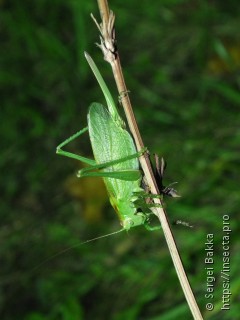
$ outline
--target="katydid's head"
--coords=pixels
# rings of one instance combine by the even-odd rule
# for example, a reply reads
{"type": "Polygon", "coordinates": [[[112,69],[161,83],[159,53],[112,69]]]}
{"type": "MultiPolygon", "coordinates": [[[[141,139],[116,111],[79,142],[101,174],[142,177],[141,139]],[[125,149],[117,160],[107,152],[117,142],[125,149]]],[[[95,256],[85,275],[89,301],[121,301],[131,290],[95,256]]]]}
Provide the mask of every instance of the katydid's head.
{"type": "Polygon", "coordinates": [[[126,218],[122,223],[123,229],[127,231],[129,231],[134,225],[134,224],[131,218],[126,218]]]}
{"type": "Polygon", "coordinates": [[[124,230],[128,231],[132,228],[138,226],[145,225],[146,221],[146,216],[139,212],[139,213],[134,214],[132,217],[127,217],[123,220],[122,220],[121,224],[122,224],[124,230]]]}

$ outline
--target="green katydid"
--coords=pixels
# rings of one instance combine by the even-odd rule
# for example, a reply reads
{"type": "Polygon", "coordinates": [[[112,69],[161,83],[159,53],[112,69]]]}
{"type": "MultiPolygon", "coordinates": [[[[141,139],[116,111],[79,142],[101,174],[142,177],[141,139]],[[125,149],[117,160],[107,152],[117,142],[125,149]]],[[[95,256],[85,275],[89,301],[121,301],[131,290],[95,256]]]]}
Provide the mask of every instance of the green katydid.
{"type": "Polygon", "coordinates": [[[97,67],[91,57],[86,53],[84,54],[100,86],[106,100],[107,108],[99,103],[91,103],[88,115],[88,126],[75,134],[66,140],[57,147],[57,154],[65,156],[79,160],[89,165],[89,167],[81,169],[76,176],[81,177],[90,177],[97,176],[103,178],[108,192],[111,204],[117,213],[123,230],[128,230],[133,227],[143,225],[150,230],[156,229],[149,226],[149,218],[152,213],[144,198],[152,197],[141,188],[142,175],[139,166],[138,157],[145,153],[146,149],[137,152],[133,139],[125,127],[125,124],[118,112],[111,94],[97,67]],[[64,146],[86,132],[88,130],[95,160],[90,159],[62,150],[64,146]]]}

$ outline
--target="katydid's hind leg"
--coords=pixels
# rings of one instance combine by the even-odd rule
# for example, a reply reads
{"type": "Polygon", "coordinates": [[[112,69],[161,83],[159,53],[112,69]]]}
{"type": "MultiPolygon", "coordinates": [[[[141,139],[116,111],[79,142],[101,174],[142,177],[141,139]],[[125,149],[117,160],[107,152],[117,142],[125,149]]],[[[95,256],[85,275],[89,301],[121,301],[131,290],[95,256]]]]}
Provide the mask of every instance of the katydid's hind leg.
{"type": "Polygon", "coordinates": [[[90,167],[81,169],[78,173],[78,177],[94,176],[105,177],[129,181],[133,181],[138,180],[141,176],[141,174],[139,170],[127,170],[108,172],[92,172],[92,170],[99,170],[107,168],[114,165],[139,157],[145,152],[146,152],[146,147],[141,150],[131,155],[118,159],[99,164],[95,164],[90,167]]]}
{"type": "Polygon", "coordinates": [[[57,152],[58,153],[59,153],[58,151],[61,151],[61,148],[68,144],[69,143],[77,138],[88,130],[88,127],[86,127],[81,130],[77,132],[67,139],[57,146],[57,152]]]}
{"type": "Polygon", "coordinates": [[[97,163],[94,160],[78,155],[75,154],[67,151],[62,150],[62,146],[63,147],[74,140],[80,136],[88,130],[88,127],[85,127],[85,128],[79,131],[73,135],[69,138],[64,141],[59,145],[57,146],[56,153],[60,155],[75,159],[83,162],[92,166],[93,166],[97,163]]]}
{"type": "Polygon", "coordinates": [[[98,165],[96,165],[86,168],[84,168],[78,171],[77,175],[79,178],[84,177],[99,177],[117,179],[127,181],[136,181],[140,179],[141,175],[141,174],[140,170],[127,170],[111,171],[107,172],[103,171],[91,171],[98,169],[98,165]]]}

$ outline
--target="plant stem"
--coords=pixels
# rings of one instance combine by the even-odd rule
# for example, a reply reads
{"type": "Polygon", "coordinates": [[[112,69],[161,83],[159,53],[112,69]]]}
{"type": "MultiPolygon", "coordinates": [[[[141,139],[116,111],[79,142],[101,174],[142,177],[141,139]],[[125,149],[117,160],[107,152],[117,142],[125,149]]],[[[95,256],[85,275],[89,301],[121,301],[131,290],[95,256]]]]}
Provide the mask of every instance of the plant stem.
{"type": "MultiPolygon", "coordinates": [[[[101,44],[97,45],[103,50],[104,59],[110,63],[121,100],[126,116],[129,127],[134,139],[138,151],[144,148],[144,146],[138,127],[132,108],[122,71],[119,55],[116,46],[114,24],[115,17],[109,9],[107,0],[97,0],[102,21],[100,25],[96,22],[95,18],[93,18],[101,34],[101,44]]],[[[157,198],[153,201],[161,207],[154,208],[154,212],[157,216],[161,224],[162,228],[178,277],[194,319],[199,320],[203,319],[193,293],[183,266],[168,220],[168,219],[161,200],[157,198]]],[[[140,162],[149,188],[152,194],[159,194],[159,192],[150,161],[147,152],[144,155],[140,157],[140,162]]]]}

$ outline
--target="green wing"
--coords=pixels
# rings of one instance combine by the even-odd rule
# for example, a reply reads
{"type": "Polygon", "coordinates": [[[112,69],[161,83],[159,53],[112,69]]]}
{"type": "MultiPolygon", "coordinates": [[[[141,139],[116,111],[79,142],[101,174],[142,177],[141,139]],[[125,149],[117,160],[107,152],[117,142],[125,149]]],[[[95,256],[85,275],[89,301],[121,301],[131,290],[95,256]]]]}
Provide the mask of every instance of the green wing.
{"type": "MultiPolygon", "coordinates": [[[[95,159],[98,164],[120,159],[131,155],[137,152],[132,138],[128,132],[117,124],[112,118],[106,107],[98,103],[93,103],[90,107],[88,118],[88,124],[90,139],[95,159]]],[[[132,193],[134,187],[139,185],[138,181],[132,182],[124,181],[111,178],[104,178],[109,193],[116,197],[127,197],[127,195],[132,193]]],[[[108,167],[103,171],[111,171],[113,172],[125,170],[139,170],[139,163],[137,157],[108,167]]]]}

